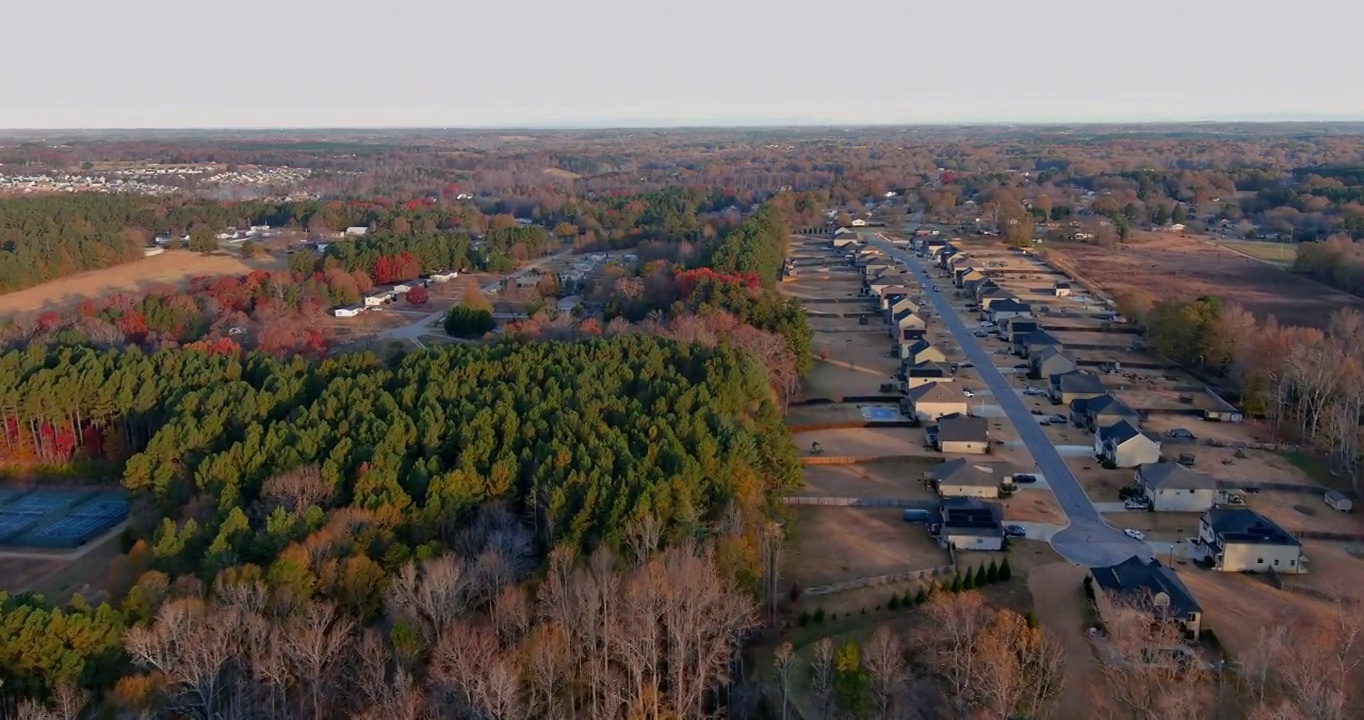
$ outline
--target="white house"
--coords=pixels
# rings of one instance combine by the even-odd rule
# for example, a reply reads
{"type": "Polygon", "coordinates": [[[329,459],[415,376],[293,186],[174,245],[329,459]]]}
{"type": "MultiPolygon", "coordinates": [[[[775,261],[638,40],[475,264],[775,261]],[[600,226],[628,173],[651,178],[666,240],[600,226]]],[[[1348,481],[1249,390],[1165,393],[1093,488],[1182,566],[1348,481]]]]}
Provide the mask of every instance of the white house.
{"type": "Polygon", "coordinates": [[[932,483],[942,497],[973,497],[993,499],[999,497],[1001,486],[1011,479],[1011,475],[1001,464],[973,463],[963,458],[959,458],[936,465],[929,473],[932,483]]]}
{"type": "Polygon", "coordinates": [[[385,291],[370,294],[364,297],[363,302],[366,307],[376,307],[381,306],[390,301],[394,296],[392,292],[385,291]]]}
{"type": "Polygon", "coordinates": [[[354,306],[349,306],[345,307],[340,307],[333,310],[334,317],[354,317],[360,314],[363,310],[362,308],[354,306]]]}
{"type": "Polygon", "coordinates": [[[1300,541],[1271,520],[1250,509],[1213,509],[1204,513],[1200,519],[1198,540],[1207,550],[1214,563],[1214,569],[1225,572],[1267,572],[1271,569],[1282,574],[1301,574],[1307,571],[1300,541]]]}
{"type": "Polygon", "coordinates": [[[398,283],[393,286],[393,294],[401,294],[405,293],[409,291],[413,288],[414,284],[404,283],[398,283]]]}
{"type": "Polygon", "coordinates": [[[1195,472],[1177,463],[1161,462],[1138,465],[1134,472],[1134,483],[1141,490],[1153,509],[1158,512],[1203,512],[1212,508],[1217,498],[1218,491],[1215,481],[1207,474],[1195,472]]]}
{"type": "Polygon", "coordinates": [[[454,279],[458,278],[459,274],[456,270],[451,272],[433,273],[429,277],[433,282],[440,283],[448,282],[454,279]]]}
{"type": "Polygon", "coordinates": [[[362,226],[353,226],[345,229],[344,236],[351,237],[358,237],[365,236],[368,231],[368,227],[362,226]]]}
{"type": "Polygon", "coordinates": [[[1113,467],[1124,468],[1135,467],[1139,465],[1160,462],[1161,444],[1142,434],[1138,428],[1128,421],[1124,420],[1111,426],[1099,428],[1095,435],[1095,453],[1103,461],[1112,463],[1113,467]]]}

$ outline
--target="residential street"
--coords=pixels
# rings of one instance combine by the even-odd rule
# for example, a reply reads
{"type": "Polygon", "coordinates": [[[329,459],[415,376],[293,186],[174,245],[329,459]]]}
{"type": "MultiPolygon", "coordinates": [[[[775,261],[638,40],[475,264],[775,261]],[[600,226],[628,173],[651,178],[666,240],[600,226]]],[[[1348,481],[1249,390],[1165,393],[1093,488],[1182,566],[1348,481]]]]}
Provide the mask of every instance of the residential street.
{"type": "MultiPolygon", "coordinates": [[[[1058,452],[1009,383],[995,366],[996,359],[982,347],[950,304],[945,293],[929,291],[923,275],[925,267],[913,252],[896,248],[879,235],[871,241],[893,258],[903,260],[925,287],[924,297],[932,303],[936,314],[953,336],[1018,432],[1070,522],[1070,526],[1050,538],[1053,548],[1069,561],[1088,566],[1105,566],[1115,564],[1135,555],[1150,557],[1151,551],[1147,544],[1132,539],[1105,523],[1058,452]]],[[[912,232],[918,223],[912,223],[907,229],[912,232]]]]}

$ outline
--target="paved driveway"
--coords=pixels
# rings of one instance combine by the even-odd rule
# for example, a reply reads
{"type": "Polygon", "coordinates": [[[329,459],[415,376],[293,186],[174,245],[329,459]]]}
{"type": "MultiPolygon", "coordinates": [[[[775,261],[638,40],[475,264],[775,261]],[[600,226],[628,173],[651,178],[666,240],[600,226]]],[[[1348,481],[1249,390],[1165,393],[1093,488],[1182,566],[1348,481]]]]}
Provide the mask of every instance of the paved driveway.
{"type": "MultiPolygon", "coordinates": [[[[941,292],[927,292],[925,296],[946,328],[951,332],[969,361],[974,362],[981,378],[1012,422],[1040,470],[1047,478],[1060,506],[1070,521],[1069,527],[1053,536],[1051,544],[1058,553],[1069,560],[1087,566],[1104,566],[1118,563],[1134,555],[1149,557],[1152,553],[1146,544],[1129,538],[1105,523],[1044,431],[994,364],[994,357],[984,349],[941,292]]],[[[893,258],[900,259],[920,278],[925,267],[913,253],[899,249],[878,235],[872,241],[893,258]]]]}

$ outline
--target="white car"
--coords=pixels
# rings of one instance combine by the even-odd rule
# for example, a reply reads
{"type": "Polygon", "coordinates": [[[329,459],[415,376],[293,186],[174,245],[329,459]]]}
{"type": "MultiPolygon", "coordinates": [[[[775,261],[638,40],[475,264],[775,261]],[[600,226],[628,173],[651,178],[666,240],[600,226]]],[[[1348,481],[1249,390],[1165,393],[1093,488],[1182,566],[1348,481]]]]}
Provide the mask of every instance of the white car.
{"type": "Polygon", "coordinates": [[[1123,531],[1125,535],[1139,541],[1144,541],[1145,537],[1143,533],[1137,530],[1128,528],[1123,531]]]}
{"type": "Polygon", "coordinates": [[[975,393],[969,390],[963,390],[964,397],[971,398],[975,397],[975,393]]]}

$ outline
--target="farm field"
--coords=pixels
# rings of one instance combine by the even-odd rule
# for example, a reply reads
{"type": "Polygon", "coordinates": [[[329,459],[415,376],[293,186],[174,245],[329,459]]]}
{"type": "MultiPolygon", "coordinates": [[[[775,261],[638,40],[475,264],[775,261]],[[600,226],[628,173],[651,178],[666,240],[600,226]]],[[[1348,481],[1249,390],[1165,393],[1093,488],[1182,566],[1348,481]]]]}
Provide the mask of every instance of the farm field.
{"type": "Polygon", "coordinates": [[[55,310],[74,306],[83,300],[120,292],[147,291],[158,285],[181,286],[194,276],[240,275],[256,270],[278,270],[287,267],[283,256],[265,256],[246,261],[237,256],[224,253],[207,255],[185,251],[168,251],[162,254],[99,270],[83,272],[12,293],[0,295],[0,314],[55,310]]]}
{"type": "Polygon", "coordinates": [[[1047,258],[1088,286],[1098,288],[1112,296],[1133,292],[1144,292],[1155,298],[1194,298],[1208,294],[1236,302],[1258,314],[1273,313],[1283,325],[1323,327],[1334,311],[1344,307],[1364,308],[1364,301],[1287,272],[1208,241],[1166,233],[1138,233],[1138,242],[1108,247],[1077,244],[1054,244],[1046,249],[1047,258]]]}

